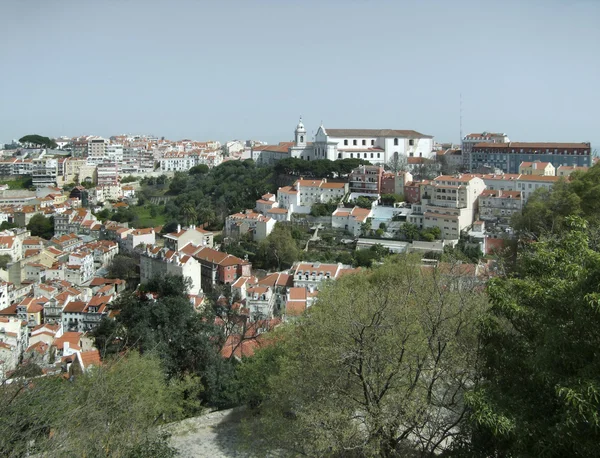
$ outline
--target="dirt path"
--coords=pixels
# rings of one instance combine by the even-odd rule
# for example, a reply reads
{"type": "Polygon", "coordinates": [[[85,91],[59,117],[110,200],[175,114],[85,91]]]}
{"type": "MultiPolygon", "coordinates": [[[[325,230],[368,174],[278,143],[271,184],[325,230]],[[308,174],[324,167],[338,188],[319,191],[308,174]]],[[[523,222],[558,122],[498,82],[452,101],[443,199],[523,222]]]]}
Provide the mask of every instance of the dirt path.
{"type": "Polygon", "coordinates": [[[171,445],[178,450],[181,458],[204,457],[218,458],[225,457],[250,458],[252,454],[239,450],[240,438],[241,413],[236,409],[228,410],[210,413],[199,417],[190,418],[166,427],[171,433],[171,445]]]}

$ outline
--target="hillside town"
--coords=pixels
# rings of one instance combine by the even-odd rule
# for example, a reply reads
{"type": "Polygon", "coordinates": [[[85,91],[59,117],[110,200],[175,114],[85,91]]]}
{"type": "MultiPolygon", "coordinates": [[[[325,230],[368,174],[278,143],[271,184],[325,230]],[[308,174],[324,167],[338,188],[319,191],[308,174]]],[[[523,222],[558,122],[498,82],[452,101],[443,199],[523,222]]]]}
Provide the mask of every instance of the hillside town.
{"type": "MultiPolygon", "coordinates": [[[[386,253],[419,253],[426,262],[444,263],[443,254],[458,246],[477,252],[462,274],[476,281],[494,274],[495,256],[508,246],[513,237],[512,222],[532,196],[589,169],[597,160],[589,143],[512,142],[506,134],[486,132],[467,134],[460,145],[437,143],[433,136],[413,130],[377,129],[332,129],[321,124],[311,140],[301,118],[293,132],[294,140],[271,145],[256,141],[169,141],[163,137],[119,135],[107,139],[94,136],[50,139],[51,147],[26,138],[4,146],[0,166],[3,185],[0,194],[0,256],[3,262],[0,271],[0,378],[7,379],[22,364],[33,361],[47,373],[60,373],[101,364],[101,355],[90,335],[102,320],[113,320],[118,312],[111,306],[120,295],[158,276],[173,275],[189,278],[188,297],[193,310],[202,310],[215,300],[236,312],[245,326],[254,325],[250,338],[234,325],[221,352],[224,358],[251,356],[261,334],[302,315],[317,299],[322,286],[362,267],[355,262],[322,262],[301,256],[282,270],[257,268],[247,254],[241,257],[227,251],[232,241],[249,240],[259,243],[269,239],[277,226],[298,227],[307,232],[306,247],[336,238],[355,251],[379,249],[386,253]],[[152,180],[166,184],[201,167],[202,174],[231,162],[252,161],[259,168],[275,167],[286,162],[341,162],[357,160],[350,172],[319,174],[298,170],[288,172],[288,184],[256,197],[254,208],[243,208],[219,222],[204,220],[195,210],[166,230],[165,224],[113,221],[110,217],[143,205],[141,189],[152,180]],[[120,279],[114,267],[120,256],[132,261],[138,273],[120,279]],[[51,223],[43,237],[39,227],[51,223]],[[221,294],[209,299],[215,290],[221,294]]],[[[173,198],[167,193],[153,198],[159,202],[173,198]]]]}

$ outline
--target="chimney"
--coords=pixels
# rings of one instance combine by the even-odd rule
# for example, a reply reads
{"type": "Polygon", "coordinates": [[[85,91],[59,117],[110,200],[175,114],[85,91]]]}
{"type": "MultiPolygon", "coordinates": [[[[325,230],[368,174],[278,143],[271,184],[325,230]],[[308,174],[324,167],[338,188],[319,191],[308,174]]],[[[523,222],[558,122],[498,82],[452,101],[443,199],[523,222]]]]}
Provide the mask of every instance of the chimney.
{"type": "Polygon", "coordinates": [[[63,344],[63,355],[70,349],[70,345],[68,341],[67,343],[66,340],[63,344]]]}
{"type": "Polygon", "coordinates": [[[181,232],[181,226],[179,223],[177,226],[177,231],[178,233],[181,232]]]}

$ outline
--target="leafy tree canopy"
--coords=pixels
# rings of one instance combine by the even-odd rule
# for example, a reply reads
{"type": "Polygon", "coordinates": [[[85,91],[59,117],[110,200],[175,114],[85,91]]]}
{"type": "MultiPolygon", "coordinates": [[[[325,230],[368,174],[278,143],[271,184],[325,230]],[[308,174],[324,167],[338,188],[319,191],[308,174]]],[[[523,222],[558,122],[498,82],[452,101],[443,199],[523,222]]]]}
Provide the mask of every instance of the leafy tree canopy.
{"type": "Polygon", "coordinates": [[[164,379],[160,362],[156,357],[149,355],[142,357],[133,351],[113,361],[105,361],[103,366],[86,373],[75,376],[74,380],[66,380],[61,377],[47,377],[37,378],[31,383],[16,383],[2,387],[0,394],[3,409],[0,418],[0,455],[7,457],[44,456],[144,456],[162,458],[175,456],[175,451],[169,447],[164,436],[158,434],[154,427],[159,419],[172,417],[174,404],[172,394],[164,379]]]}
{"type": "Polygon", "coordinates": [[[483,375],[487,382],[468,397],[475,429],[472,446],[480,456],[559,457],[595,457],[600,439],[600,363],[598,352],[600,345],[600,318],[598,305],[600,300],[600,254],[589,248],[589,238],[585,221],[577,217],[567,217],[563,223],[563,231],[557,236],[544,236],[536,243],[530,243],[521,250],[513,277],[492,278],[488,287],[492,308],[484,330],[484,354],[483,375]]]}
{"type": "Polygon", "coordinates": [[[41,237],[47,240],[51,239],[54,235],[54,217],[46,217],[41,214],[35,214],[30,220],[27,225],[27,229],[31,231],[31,235],[41,237]]]}
{"type": "Polygon", "coordinates": [[[477,375],[474,369],[478,353],[477,331],[479,319],[486,309],[486,299],[481,292],[448,287],[451,283],[448,277],[435,269],[418,269],[419,258],[402,256],[389,261],[381,268],[343,277],[322,291],[317,302],[296,325],[292,325],[281,339],[283,355],[267,354],[261,362],[270,369],[267,379],[268,393],[260,389],[253,401],[260,405],[260,416],[250,426],[252,438],[261,437],[271,447],[288,451],[296,455],[318,456],[431,456],[443,450],[445,442],[461,428],[466,411],[463,401],[463,393],[475,383],[477,375]]]}
{"type": "Polygon", "coordinates": [[[48,137],[41,136],[41,135],[34,134],[32,135],[27,135],[19,139],[19,142],[23,144],[32,144],[37,146],[46,148],[51,149],[55,149],[59,147],[54,140],[48,137]]]}

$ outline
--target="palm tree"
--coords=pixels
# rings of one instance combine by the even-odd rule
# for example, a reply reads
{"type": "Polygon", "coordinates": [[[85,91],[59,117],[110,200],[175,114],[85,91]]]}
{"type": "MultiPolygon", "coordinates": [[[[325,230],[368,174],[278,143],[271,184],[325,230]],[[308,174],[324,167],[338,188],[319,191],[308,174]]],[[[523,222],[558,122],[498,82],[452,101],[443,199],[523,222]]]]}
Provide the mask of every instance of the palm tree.
{"type": "Polygon", "coordinates": [[[189,226],[193,224],[197,221],[198,215],[197,211],[193,204],[188,202],[182,205],[181,210],[181,215],[182,213],[184,223],[189,226]]]}

